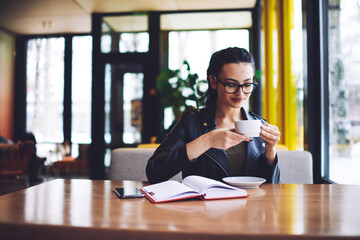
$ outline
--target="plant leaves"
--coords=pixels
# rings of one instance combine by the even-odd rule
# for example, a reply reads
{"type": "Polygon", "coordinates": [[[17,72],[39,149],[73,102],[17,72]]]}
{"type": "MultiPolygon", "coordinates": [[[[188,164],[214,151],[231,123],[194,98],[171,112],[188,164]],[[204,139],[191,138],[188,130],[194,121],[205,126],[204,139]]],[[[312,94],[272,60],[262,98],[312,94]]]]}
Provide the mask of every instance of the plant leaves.
{"type": "Polygon", "coordinates": [[[180,69],[172,70],[168,68],[165,68],[161,71],[156,80],[156,85],[158,90],[161,94],[162,102],[164,107],[171,107],[176,118],[180,116],[180,115],[186,108],[193,107],[192,105],[196,105],[196,101],[206,92],[201,91],[201,87],[203,84],[207,84],[207,80],[199,80],[199,77],[197,73],[191,73],[189,63],[185,60],[182,65],[186,67],[181,67],[180,69]],[[186,69],[186,72],[180,72],[183,70],[186,69]]]}

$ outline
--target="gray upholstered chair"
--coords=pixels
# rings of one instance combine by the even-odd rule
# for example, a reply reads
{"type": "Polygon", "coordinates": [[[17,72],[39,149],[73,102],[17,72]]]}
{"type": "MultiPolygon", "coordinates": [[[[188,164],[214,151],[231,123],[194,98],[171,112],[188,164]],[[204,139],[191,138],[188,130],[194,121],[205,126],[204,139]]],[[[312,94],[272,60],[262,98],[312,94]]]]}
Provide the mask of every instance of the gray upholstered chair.
{"type": "Polygon", "coordinates": [[[287,183],[308,184],[313,184],[313,161],[311,153],[307,151],[298,151],[278,150],[278,158],[280,170],[280,179],[281,183],[287,183]]]}
{"type": "MultiPolygon", "coordinates": [[[[113,150],[111,156],[111,161],[109,171],[109,180],[128,180],[143,181],[147,181],[146,172],[145,168],[148,160],[151,157],[155,150],[154,148],[119,148],[113,150]]],[[[181,172],[172,178],[179,181],[182,181],[181,172]]]]}
{"type": "MultiPolygon", "coordinates": [[[[145,170],[148,159],[150,158],[155,150],[154,148],[120,148],[112,150],[111,161],[109,171],[109,180],[126,180],[147,181],[145,170]]],[[[299,183],[308,184],[313,183],[312,161],[312,157],[310,153],[306,151],[292,151],[278,150],[278,156],[280,171],[280,177],[281,183],[299,183]]],[[[181,182],[181,172],[172,178],[181,182]]]]}

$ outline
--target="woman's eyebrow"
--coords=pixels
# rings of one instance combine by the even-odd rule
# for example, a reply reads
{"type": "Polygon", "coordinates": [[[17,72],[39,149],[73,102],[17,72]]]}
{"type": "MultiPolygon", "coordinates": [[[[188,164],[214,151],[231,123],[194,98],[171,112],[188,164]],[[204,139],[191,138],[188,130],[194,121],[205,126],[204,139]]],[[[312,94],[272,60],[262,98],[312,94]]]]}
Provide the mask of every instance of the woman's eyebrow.
{"type": "MultiPolygon", "coordinates": [[[[224,79],[227,80],[233,81],[237,83],[240,81],[235,79],[229,78],[224,79]]],[[[244,82],[248,81],[253,80],[253,78],[249,78],[242,81],[244,82]]]]}
{"type": "Polygon", "coordinates": [[[252,78],[245,79],[243,82],[253,80],[253,76],[252,78]]]}

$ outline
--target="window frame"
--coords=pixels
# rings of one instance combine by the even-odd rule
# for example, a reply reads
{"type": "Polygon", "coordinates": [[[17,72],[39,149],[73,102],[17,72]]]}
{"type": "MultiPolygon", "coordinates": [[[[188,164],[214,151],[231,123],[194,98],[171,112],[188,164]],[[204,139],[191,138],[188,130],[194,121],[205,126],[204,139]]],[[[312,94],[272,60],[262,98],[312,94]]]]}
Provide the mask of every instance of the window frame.
{"type": "Polygon", "coordinates": [[[329,178],[329,112],[328,61],[328,16],[327,12],[328,8],[327,0],[314,1],[308,0],[303,0],[303,10],[306,16],[304,19],[306,24],[305,28],[306,32],[306,38],[304,42],[306,51],[304,55],[307,61],[304,76],[308,76],[304,87],[305,91],[304,106],[305,121],[304,124],[304,148],[312,154],[313,160],[314,183],[333,183],[329,178]]]}

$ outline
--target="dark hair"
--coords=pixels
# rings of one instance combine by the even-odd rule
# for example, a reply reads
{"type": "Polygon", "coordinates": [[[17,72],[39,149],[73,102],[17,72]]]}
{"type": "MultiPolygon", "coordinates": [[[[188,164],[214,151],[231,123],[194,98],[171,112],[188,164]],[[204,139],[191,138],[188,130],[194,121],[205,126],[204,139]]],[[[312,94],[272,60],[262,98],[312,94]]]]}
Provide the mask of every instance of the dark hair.
{"type": "Polygon", "coordinates": [[[29,132],[27,132],[23,134],[20,139],[22,141],[31,141],[35,143],[36,143],[36,139],[33,133],[29,132]]]}
{"type": "Polygon", "coordinates": [[[210,80],[209,76],[211,75],[218,76],[222,68],[225,64],[234,63],[250,63],[255,71],[255,62],[252,54],[245,49],[236,47],[230,47],[232,48],[227,48],[216,52],[212,54],[207,71],[207,75],[208,89],[204,96],[198,101],[198,105],[205,105],[207,108],[211,105],[215,105],[217,96],[217,91],[211,87],[210,80]]]}

